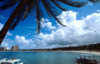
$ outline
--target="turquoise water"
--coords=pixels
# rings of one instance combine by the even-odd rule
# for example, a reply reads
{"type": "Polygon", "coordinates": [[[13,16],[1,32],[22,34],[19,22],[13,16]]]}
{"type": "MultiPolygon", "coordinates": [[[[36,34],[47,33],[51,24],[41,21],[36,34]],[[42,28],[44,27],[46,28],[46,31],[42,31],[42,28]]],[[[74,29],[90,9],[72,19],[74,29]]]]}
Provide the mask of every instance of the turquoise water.
{"type": "MultiPolygon", "coordinates": [[[[75,58],[77,58],[81,55],[89,55],[93,56],[94,54],[79,53],[76,52],[0,52],[0,56],[1,58],[5,58],[5,57],[9,59],[16,58],[23,60],[21,61],[25,63],[23,64],[77,64],[75,62],[75,58]]],[[[95,55],[96,58],[99,62],[100,60],[100,55],[95,55]]]]}

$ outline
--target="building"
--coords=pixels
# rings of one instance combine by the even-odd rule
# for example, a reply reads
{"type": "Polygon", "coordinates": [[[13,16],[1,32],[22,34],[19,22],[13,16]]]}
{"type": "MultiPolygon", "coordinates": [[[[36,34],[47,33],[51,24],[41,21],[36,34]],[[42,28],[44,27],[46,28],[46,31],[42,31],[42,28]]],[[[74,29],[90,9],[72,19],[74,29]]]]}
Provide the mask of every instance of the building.
{"type": "Polygon", "coordinates": [[[0,47],[0,51],[6,51],[7,49],[7,47],[0,47]]]}
{"type": "Polygon", "coordinates": [[[12,46],[11,50],[14,51],[18,51],[19,49],[19,47],[17,46],[12,46]]]}

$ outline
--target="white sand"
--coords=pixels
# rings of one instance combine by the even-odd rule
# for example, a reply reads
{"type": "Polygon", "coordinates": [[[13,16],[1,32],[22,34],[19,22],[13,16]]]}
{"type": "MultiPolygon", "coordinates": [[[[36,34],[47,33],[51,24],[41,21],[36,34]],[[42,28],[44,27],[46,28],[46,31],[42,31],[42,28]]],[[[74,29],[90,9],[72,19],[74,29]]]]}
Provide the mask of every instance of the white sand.
{"type": "Polygon", "coordinates": [[[93,54],[100,55],[100,52],[94,51],[65,51],[68,52],[72,52],[83,53],[93,54]]]}

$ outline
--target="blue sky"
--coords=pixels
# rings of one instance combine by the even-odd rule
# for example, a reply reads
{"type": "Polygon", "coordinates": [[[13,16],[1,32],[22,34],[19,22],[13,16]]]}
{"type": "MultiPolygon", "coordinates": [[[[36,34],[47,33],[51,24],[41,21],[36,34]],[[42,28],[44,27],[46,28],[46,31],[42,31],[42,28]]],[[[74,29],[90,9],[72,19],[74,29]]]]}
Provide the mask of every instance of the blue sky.
{"type": "MultiPolygon", "coordinates": [[[[91,3],[91,2],[86,5],[80,8],[71,7],[69,6],[64,6],[70,11],[66,11],[62,12],[62,14],[58,16],[63,22],[63,23],[67,25],[67,27],[64,27],[55,22],[52,18],[51,20],[47,18],[43,18],[42,21],[44,21],[43,25],[42,26],[41,33],[37,34],[36,31],[36,24],[35,20],[32,15],[29,15],[28,18],[23,21],[19,23],[13,31],[9,31],[6,37],[1,46],[5,46],[9,48],[11,48],[12,45],[17,45],[21,47],[19,48],[26,48],[30,49],[31,47],[31,49],[46,48],[63,47],[70,46],[85,45],[86,44],[96,43],[100,42],[100,27],[99,29],[100,25],[100,18],[99,20],[100,16],[100,3],[93,4],[94,3],[91,3]]],[[[0,29],[1,29],[7,20],[14,9],[15,8],[10,8],[12,9],[8,9],[4,11],[0,11],[0,29]]]]}

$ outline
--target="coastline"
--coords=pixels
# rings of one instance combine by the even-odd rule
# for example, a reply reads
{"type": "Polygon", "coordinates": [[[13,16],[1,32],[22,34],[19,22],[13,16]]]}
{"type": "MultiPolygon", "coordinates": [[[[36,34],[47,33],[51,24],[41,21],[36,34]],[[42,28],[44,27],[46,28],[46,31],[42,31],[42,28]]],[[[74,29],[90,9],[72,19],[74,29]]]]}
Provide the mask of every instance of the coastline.
{"type": "Polygon", "coordinates": [[[72,50],[74,51],[65,51],[67,52],[71,52],[82,53],[93,54],[100,55],[100,51],[90,51],[84,50],[76,51],[72,50]]]}
{"type": "Polygon", "coordinates": [[[63,51],[62,49],[62,51],[60,50],[56,51],[0,51],[1,52],[71,52],[75,53],[73,52],[78,53],[82,53],[93,54],[100,55],[100,51],[94,51],[82,50],[67,50],[63,51]]]}

